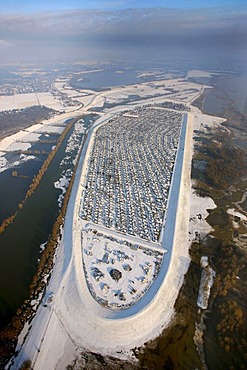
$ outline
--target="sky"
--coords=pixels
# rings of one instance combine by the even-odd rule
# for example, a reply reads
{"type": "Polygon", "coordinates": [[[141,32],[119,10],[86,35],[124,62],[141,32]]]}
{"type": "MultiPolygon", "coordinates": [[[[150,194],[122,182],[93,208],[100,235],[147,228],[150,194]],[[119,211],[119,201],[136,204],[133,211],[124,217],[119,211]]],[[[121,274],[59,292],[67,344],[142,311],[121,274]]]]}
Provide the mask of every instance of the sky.
{"type": "Polygon", "coordinates": [[[84,9],[117,10],[139,8],[154,8],[158,7],[169,8],[187,9],[206,8],[228,6],[238,7],[245,4],[245,0],[41,0],[31,0],[27,1],[19,0],[0,0],[1,12],[26,12],[47,11],[51,11],[75,9],[84,9]]]}
{"type": "Polygon", "coordinates": [[[247,30],[247,0],[118,0],[34,0],[30,1],[14,0],[0,0],[0,64],[7,62],[36,61],[45,62],[87,59],[105,59],[124,58],[128,60],[153,58],[157,60],[172,56],[176,58],[188,57],[205,59],[234,58],[242,60],[247,56],[246,50],[247,30]]]}

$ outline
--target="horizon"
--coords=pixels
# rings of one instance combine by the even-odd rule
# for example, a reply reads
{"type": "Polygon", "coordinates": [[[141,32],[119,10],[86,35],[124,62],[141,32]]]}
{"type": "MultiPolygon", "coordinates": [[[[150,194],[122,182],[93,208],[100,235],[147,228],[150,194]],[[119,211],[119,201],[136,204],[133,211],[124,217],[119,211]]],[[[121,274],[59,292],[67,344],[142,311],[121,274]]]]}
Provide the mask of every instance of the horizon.
{"type": "Polygon", "coordinates": [[[247,49],[246,40],[247,6],[240,0],[236,1],[228,0],[207,1],[202,0],[193,2],[187,0],[165,1],[138,1],[133,5],[130,0],[118,1],[68,1],[36,2],[15,0],[7,2],[0,1],[1,8],[0,19],[0,50],[1,54],[0,63],[23,63],[73,62],[77,60],[107,60],[122,59],[127,61],[136,60],[161,60],[190,58],[195,61],[208,60],[212,62],[226,59],[228,61],[232,59],[242,62],[246,61],[247,49]]]}

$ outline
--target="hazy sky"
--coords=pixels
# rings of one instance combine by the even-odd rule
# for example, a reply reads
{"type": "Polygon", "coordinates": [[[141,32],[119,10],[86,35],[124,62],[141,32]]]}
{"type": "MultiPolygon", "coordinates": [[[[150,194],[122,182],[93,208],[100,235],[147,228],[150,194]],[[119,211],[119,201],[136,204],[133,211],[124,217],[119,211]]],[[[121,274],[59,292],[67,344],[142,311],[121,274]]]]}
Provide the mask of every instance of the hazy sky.
{"type": "Polygon", "coordinates": [[[1,10],[3,12],[22,12],[45,11],[77,9],[88,9],[115,10],[139,8],[152,8],[156,7],[175,8],[179,8],[192,9],[199,8],[218,7],[231,5],[237,7],[245,4],[245,0],[107,0],[41,0],[31,0],[27,1],[19,0],[0,0],[1,10]]]}
{"type": "Polygon", "coordinates": [[[160,59],[171,56],[176,57],[206,58],[210,59],[228,56],[242,59],[246,58],[247,22],[247,7],[246,0],[119,0],[44,0],[40,1],[0,0],[0,62],[69,60],[99,58],[109,59],[114,58],[138,59],[147,58],[160,59]]]}

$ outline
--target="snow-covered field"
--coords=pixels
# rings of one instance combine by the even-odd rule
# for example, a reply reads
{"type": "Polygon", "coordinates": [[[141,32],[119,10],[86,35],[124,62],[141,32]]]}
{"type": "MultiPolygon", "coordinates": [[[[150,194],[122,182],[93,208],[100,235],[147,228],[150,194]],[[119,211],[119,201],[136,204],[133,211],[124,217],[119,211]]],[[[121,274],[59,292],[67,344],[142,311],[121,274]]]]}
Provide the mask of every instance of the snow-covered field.
{"type": "Polygon", "coordinates": [[[9,96],[0,96],[0,111],[12,110],[17,109],[21,109],[26,108],[32,106],[43,105],[49,108],[60,111],[65,109],[64,108],[59,100],[55,98],[52,94],[47,92],[48,93],[37,93],[17,94],[9,96]]]}
{"type": "Polygon", "coordinates": [[[125,309],[131,306],[137,302],[149,288],[159,271],[163,257],[164,251],[151,249],[145,246],[132,243],[122,240],[122,235],[120,235],[120,239],[109,237],[105,227],[105,235],[98,231],[96,225],[92,225],[93,229],[89,228],[83,231],[81,236],[82,244],[82,263],[88,286],[91,293],[97,301],[102,306],[114,309],[125,309]]]}
{"type": "Polygon", "coordinates": [[[207,71],[197,70],[191,70],[187,72],[186,78],[197,78],[204,77],[209,78],[213,75],[215,74],[207,71]]]}
{"type": "MultiPolygon", "coordinates": [[[[192,192],[190,174],[193,149],[193,129],[204,129],[219,124],[222,120],[204,115],[197,108],[193,108],[189,114],[184,152],[184,159],[180,187],[173,244],[169,266],[162,264],[158,277],[140,300],[136,304],[125,310],[113,310],[101,306],[92,296],[88,287],[89,283],[83,267],[83,258],[88,272],[92,266],[102,269],[105,276],[110,275],[106,281],[93,277],[90,282],[100,295],[109,294],[109,301],[118,304],[120,295],[119,290],[131,284],[128,280],[135,281],[135,278],[141,276],[145,277],[154,272],[155,259],[142,253],[137,252],[119,244],[119,251],[123,252],[122,256],[128,256],[130,260],[120,260],[121,254],[114,254],[114,246],[112,240],[106,245],[106,239],[92,241],[93,235],[81,232],[80,219],[78,218],[80,203],[81,185],[84,175],[81,171],[90,151],[92,132],[88,134],[87,140],[83,149],[67,211],[63,238],[57,250],[53,272],[47,291],[47,298],[50,293],[55,293],[47,308],[41,304],[33,321],[31,330],[22,347],[20,341],[18,345],[21,351],[11,368],[15,369],[27,358],[32,359],[32,366],[35,370],[42,369],[64,369],[81,350],[88,350],[121,358],[133,359],[132,348],[141,346],[147,341],[156,337],[169,325],[174,313],[174,305],[190,261],[188,252],[191,241],[195,239],[196,231],[203,235],[210,231],[205,219],[207,215],[206,209],[214,207],[214,203],[209,199],[200,198],[192,192]],[[117,280],[120,274],[116,273],[114,281],[109,273],[114,267],[123,275],[117,280]],[[97,243],[104,243],[103,248],[97,248],[97,243]],[[110,263],[99,264],[104,259],[110,263]],[[125,280],[125,285],[120,285],[121,279],[125,280]]],[[[123,96],[130,94],[142,95],[146,103],[166,100],[169,94],[169,98],[176,102],[191,103],[203,90],[203,86],[174,80],[150,83],[118,88],[95,94],[87,104],[77,112],[78,114],[102,104],[102,99],[119,99],[119,104],[123,96]],[[166,96],[155,96],[158,91],[166,96]],[[167,87],[176,90],[169,92],[167,87]]],[[[123,105],[108,111],[108,117],[118,113],[118,109],[123,110],[127,107],[123,105]]],[[[137,287],[145,290],[143,283],[136,280],[137,287]]],[[[119,302],[130,302],[131,293],[125,295],[126,301],[119,302]]],[[[139,101],[131,105],[135,107],[144,103],[139,101]]],[[[106,118],[102,116],[98,122],[103,123],[106,118]]]]}
{"type": "Polygon", "coordinates": [[[31,144],[26,142],[15,142],[11,144],[6,150],[6,152],[10,152],[22,150],[24,151],[29,149],[30,147],[31,149],[31,144]]]}
{"type": "Polygon", "coordinates": [[[64,128],[64,126],[56,126],[48,125],[44,125],[36,132],[41,133],[52,133],[61,134],[63,132],[64,128]]]}

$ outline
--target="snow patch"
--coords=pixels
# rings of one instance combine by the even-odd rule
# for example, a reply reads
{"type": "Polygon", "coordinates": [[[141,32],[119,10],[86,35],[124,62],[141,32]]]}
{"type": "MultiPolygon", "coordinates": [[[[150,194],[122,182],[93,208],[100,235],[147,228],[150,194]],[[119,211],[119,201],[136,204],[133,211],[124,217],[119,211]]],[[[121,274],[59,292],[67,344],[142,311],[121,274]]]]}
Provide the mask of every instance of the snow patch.
{"type": "Polygon", "coordinates": [[[55,182],[54,183],[54,187],[62,190],[62,194],[59,195],[58,200],[59,207],[61,208],[64,196],[66,192],[66,190],[69,184],[71,176],[72,176],[73,171],[69,169],[68,169],[60,179],[55,182]]]}
{"type": "Polygon", "coordinates": [[[15,161],[11,163],[12,162],[7,161],[6,158],[0,156],[0,173],[11,168],[16,167],[29,160],[35,159],[37,157],[30,155],[31,156],[22,154],[19,156],[20,160],[15,161]]]}
{"type": "Polygon", "coordinates": [[[243,214],[238,211],[237,211],[233,208],[229,209],[228,208],[227,212],[229,215],[237,217],[242,221],[247,221],[247,217],[243,214]]]}
{"type": "Polygon", "coordinates": [[[213,286],[213,280],[215,276],[216,275],[214,270],[208,266],[208,257],[202,255],[201,259],[201,263],[202,271],[200,284],[198,296],[197,301],[197,305],[201,308],[205,310],[208,306],[208,302],[210,294],[211,287],[213,286]]]}

